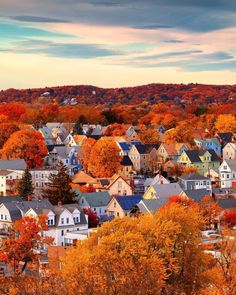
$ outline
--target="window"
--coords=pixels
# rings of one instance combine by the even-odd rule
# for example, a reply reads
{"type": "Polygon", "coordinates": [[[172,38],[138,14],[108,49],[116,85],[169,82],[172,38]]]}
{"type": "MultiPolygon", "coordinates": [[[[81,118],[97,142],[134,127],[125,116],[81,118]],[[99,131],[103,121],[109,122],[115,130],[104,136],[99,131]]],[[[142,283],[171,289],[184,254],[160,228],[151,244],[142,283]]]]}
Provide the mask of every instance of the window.
{"type": "Polygon", "coordinates": [[[226,177],[227,177],[228,180],[230,178],[228,173],[226,177]]]}
{"type": "Polygon", "coordinates": [[[64,236],[64,230],[61,230],[61,236],[64,236]]]}
{"type": "Polygon", "coordinates": [[[119,212],[117,212],[117,217],[119,217],[119,212]]]}
{"type": "Polygon", "coordinates": [[[36,174],[35,177],[38,178],[38,174],[36,174]]]}
{"type": "Polygon", "coordinates": [[[7,220],[7,215],[5,215],[5,220],[7,220]]]}
{"type": "Polygon", "coordinates": [[[94,211],[96,211],[96,208],[94,208],[94,211]]]}
{"type": "Polygon", "coordinates": [[[223,166],[223,169],[226,170],[227,170],[227,166],[223,166]]]}
{"type": "Polygon", "coordinates": [[[114,202],[114,208],[116,208],[116,202],[114,202]]]}
{"type": "Polygon", "coordinates": [[[44,178],[44,174],[42,174],[41,177],[44,178]]]}
{"type": "Polygon", "coordinates": [[[222,172],[221,178],[224,178],[224,174],[222,172]]]}
{"type": "Polygon", "coordinates": [[[64,218],[61,218],[61,224],[64,224],[64,218]]]}
{"type": "Polygon", "coordinates": [[[121,188],[122,186],[122,181],[118,181],[118,188],[121,188]]]}
{"type": "Polygon", "coordinates": [[[1,218],[3,221],[3,214],[1,214],[1,218]]]}
{"type": "Polygon", "coordinates": [[[69,224],[69,218],[67,216],[66,220],[66,223],[69,224]]]}

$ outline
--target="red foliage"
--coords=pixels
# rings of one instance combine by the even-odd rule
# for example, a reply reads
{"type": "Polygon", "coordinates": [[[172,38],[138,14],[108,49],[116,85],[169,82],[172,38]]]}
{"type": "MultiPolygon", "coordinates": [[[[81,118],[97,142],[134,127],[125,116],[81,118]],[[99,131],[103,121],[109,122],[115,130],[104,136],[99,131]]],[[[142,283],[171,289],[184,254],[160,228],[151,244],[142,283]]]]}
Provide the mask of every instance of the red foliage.
{"type": "Polygon", "coordinates": [[[225,224],[230,227],[232,227],[236,225],[236,211],[230,210],[226,210],[223,215],[222,219],[225,224]]]}
{"type": "Polygon", "coordinates": [[[98,226],[97,225],[99,224],[99,219],[96,213],[97,212],[95,212],[90,208],[84,208],[83,210],[86,215],[88,215],[89,228],[93,228],[98,226]]]}

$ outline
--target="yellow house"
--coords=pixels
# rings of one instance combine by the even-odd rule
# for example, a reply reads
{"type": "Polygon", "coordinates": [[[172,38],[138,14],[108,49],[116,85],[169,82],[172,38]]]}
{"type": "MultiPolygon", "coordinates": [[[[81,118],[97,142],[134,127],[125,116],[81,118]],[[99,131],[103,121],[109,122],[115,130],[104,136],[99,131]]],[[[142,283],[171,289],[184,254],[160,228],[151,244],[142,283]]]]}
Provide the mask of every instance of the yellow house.
{"type": "Polygon", "coordinates": [[[145,193],[143,197],[143,199],[150,199],[167,198],[175,195],[179,196],[183,191],[182,189],[178,183],[169,183],[167,184],[155,184],[150,186],[145,193]]]}

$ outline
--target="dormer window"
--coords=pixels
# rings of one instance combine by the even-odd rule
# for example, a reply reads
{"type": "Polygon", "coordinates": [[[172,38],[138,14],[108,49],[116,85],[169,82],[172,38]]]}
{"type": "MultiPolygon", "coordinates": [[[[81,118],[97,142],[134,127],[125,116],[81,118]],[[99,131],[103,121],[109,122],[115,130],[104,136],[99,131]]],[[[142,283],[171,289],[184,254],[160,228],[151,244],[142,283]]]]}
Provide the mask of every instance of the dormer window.
{"type": "Polygon", "coordinates": [[[61,224],[64,224],[64,218],[61,218],[61,224]]]}

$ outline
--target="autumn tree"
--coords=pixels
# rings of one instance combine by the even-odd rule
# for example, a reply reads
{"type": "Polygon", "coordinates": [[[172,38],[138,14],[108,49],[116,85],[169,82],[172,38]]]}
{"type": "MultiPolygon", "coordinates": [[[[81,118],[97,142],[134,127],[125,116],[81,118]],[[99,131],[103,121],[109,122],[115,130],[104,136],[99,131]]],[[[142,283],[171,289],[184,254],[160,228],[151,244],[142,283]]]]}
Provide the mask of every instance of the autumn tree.
{"type": "Polygon", "coordinates": [[[219,206],[215,200],[214,201],[210,195],[206,195],[199,203],[199,208],[200,206],[201,213],[204,219],[204,229],[211,229],[216,221],[216,219],[220,214],[222,210],[219,206]]]}
{"type": "Polygon", "coordinates": [[[106,223],[93,235],[89,239],[78,244],[78,248],[71,251],[67,256],[64,262],[64,267],[62,271],[62,275],[65,282],[68,287],[68,294],[95,294],[98,290],[102,290],[103,294],[125,294],[137,294],[137,289],[139,294],[160,294],[165,280],[167,276],[162,258],[158,257],[155,247],[151,242],[152,234],[150,238],[146,230],[146,225],[151,225],[151,219],[149,216],[146,224],[141,224],[141,219],[131,218],[126,217],[122,219],[117,219],[109,223],[106,223]],[[91,277],[91,268],[93,274],[91,277]]]}
{"type": "Polygon", "coordinates": [[[32,196],[34,190],[32,182],[32,176],[28,168],[26,168],[26,169],[21,180],[20,181],[18,187],[18,191],[19,195],[22,199],[26,201],[28,200],[29,196],[32,196]]]}
{"type": "Polygon", "coordinates": [[[236,211],[230,210],[225,210],[221,219],[221,220],[223,223],[225,225],[231,228],[232,227],[236,225],[236,211]]]}
{"type": "Polygon", "coordinates": [[[20,130],[12,134],[4,145],[2,151],[2,157],[5,159],[25,159],[28,167],[31,168],[42,167],[44,162],[43,158],[45,157],[48,152],[43,138],[39,132],[32,130],[20,130]]]}
{"type": "Polygon", "coordinates": [[[87,171],[88,171],[88,166],[90,161],[90,157],[92,150],[92,149],[96,142],[96,140],[92,138],[87,138],[83,140],[81,147],[81,149],[79,157],[84,170],[87,171]]]}
{"type": "Polygon", "coordinates": [[[125,135],[126,129],[124,125],[124,124],[115,123],[110,125],[106,128],[106,129],[104,133],[105,136],[121,136],[125,135]]]}
{"type": "Polygon", "coordinates": [[[88,169],[94,177],[110,177],[119,170],[121,166],[120,162],[121,162],[122,158],[120,155],[120,151],[118,147],[114,141],[110,138],[103,138],[99,140],[98,140],[93,147],[89,158],[88,169]]]}
{"type": "Polygon", "coordinates": [[[147,128],[146,126],[142,125],[140,127],[140,131],[139,135],[140,141],[144,144],[156,144],[160,143],[160,138],[158,133],[156,129],[154,128],[147,128]]]}
{"type": "Polygon", "coordinates": [[[173,143],[178,142],[176,143],[181,143],[186,142],[184,143],[189,143],[192,145],[194,144],[193,137],[193,126],[186,121],[181,121],[176,127],[169,130],[165,132],[164,138],[164,142],[169,143],[173,143]]]}
{"type": "Polygon", "coordinates": [[[12,228],[9,233],[9,237],[5,240],[3,242],[0,252],[0,261],[6,262],[8,264],[13,267],[14,271],[19,268],[21,262],[25,262],[20,272],[21,274],[25,269],[28,262],[37,262],[38,256],[36,250],[41,248],[45,245],[51,244],[53,241],[53,239],[49,237],[42,237],[41,232],[48,230],[47,217],[39,214],[38,219],[26,216],[19,220],[15,221],[12,228]]]}
{"type": "Polygon", "coordinates": [[[71,177],[68,173],[67,167],[61,162],[60,161],[57,165],[57,173],[55,174],[50,174],[49,179],[49,183],[48,183],[46,188],[43,190],[42,194],[43,198],[45,198],[49,200],[52,204],[57,205],[59,201],[63,203],[61,204],[69,204],[74,202],[75,200],[76,194],[74,190],[72,189],[70,185],[72,181],[71,177]]]}
{"type": "Polygon", "coordinates": [[[215,125],[216,130],[220,132],[236,132],[236,120],[235,115],[229,114],[225,114],[223,115],[219,115],[216,120],[215,125]]]}
{"type": "Polygon", "coordinates": [[[0,126],[0,148],[2,148],[5,143],[11,135],[15,132],[20,130],[18,126],[16,124],[12,123],[1,123],[0,126]]]}

